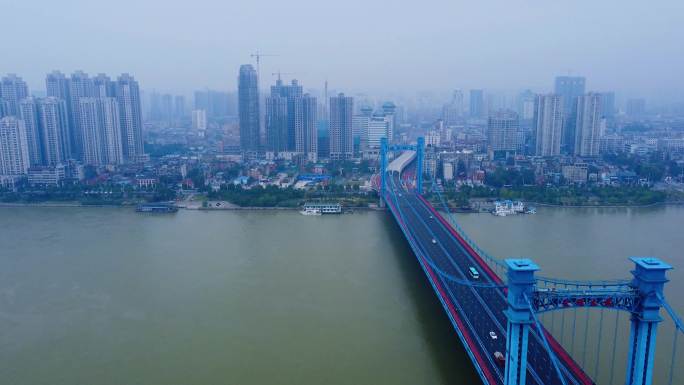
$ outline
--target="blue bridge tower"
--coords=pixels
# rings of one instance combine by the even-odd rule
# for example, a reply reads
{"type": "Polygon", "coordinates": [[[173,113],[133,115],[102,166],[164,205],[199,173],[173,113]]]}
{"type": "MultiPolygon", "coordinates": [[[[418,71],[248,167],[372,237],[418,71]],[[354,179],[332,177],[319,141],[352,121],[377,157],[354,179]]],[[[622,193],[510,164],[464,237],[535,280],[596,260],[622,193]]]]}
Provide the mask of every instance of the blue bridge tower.
{"type": "Polygon", "coordinates": [[[653,362],[656,342],[657,328],[658,323],[662,320],[659,315],[664,284],[668,281],[665,275],[672,267],[656,258],[644,258],[630,257],[637,267],[632,271],[633,277],[632,286],[639,292],[640,300],[636,310],[631,317],[630,346],[627,365],[626,385],[651,385],[653,374],[653,362]]]}
{"type": "Polygon", "coordinates": [[[508,291],[507,297],[509,306],[506,312],[507,320],[507,350],[504,385],[524,385],[527,369],[527,351],[530,326],[533,324],[532,310],[528,299],[533,293],[535,289],[535,271],[539,270],[538,266],[528,259],[507,259],[508,291]]]}

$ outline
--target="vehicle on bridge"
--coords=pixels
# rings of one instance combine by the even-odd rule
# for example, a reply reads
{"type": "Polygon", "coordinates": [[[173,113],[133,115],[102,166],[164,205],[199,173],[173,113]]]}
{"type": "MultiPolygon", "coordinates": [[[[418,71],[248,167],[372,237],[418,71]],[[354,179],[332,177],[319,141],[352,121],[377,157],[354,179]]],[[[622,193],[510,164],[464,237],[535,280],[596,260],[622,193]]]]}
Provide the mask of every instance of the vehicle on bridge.
{"type": "Polygon", "coordinates": [[[505,366],[506,359],[505,358],[505,357],[501,352],[497,351],[495,352],[494,353],[494,357],[498,365],[499,364],[501,366],[505,366]]]}

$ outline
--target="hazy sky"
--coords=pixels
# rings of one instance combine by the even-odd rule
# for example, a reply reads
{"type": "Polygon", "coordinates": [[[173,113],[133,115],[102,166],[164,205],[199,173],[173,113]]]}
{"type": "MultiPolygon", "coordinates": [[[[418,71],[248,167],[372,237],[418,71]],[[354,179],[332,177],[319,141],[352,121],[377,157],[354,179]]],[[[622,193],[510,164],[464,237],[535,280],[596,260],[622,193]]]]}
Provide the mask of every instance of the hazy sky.
{"type": "Polygon", "coordinates": [[[44,89],[44,74],[55,68],[69,73],[78,68],[92,74],[130,72],[136,76],[144,89],[188,93],[196,88],[235,89],[239,64],[253,62],[249,55],[256,50],[280,55],[262,58],[262,85],[272,82],[272,71],[293,72],[306,87],[321,88],[326,77],[334,89],[364,90],[380,93],[465,88],[515,89],[520,88],[551,89],[554,75],[569,73],[586,75],[590,90],[616,90],[624,94],[684,98],[684,0],[631,1],[597,0],[550,1],[546,0],[452,0],[448,1],[300,0],[112,0],[0,0],[1,30],[0,73],[14,72],[24,77],[32,89],[44,89]]]}

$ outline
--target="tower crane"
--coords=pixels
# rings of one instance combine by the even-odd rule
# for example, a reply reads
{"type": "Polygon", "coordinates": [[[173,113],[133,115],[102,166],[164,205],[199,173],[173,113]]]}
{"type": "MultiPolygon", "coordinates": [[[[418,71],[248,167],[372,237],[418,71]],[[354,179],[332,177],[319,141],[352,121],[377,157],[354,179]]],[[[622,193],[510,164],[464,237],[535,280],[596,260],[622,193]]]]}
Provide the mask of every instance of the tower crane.
{"type": "Polygon", "coordinates": [[[258,49],[256,52],[250,55],[251,57],[256,59],[257,73],[258,76],[260,76],[260,63],[261,57],[270,56],[280,56],[276,54],[268,54],[260,53],[258,49]]]}

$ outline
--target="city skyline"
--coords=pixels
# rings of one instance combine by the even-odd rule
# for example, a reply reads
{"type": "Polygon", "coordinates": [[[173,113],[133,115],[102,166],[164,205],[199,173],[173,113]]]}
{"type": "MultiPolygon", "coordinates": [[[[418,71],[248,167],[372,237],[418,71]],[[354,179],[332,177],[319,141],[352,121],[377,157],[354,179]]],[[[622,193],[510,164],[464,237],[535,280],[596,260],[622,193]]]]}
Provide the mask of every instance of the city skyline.
{"type": "Polygon", "coordinates": [[[683,1],[579,0],[574,2],[431,0],[416,2],[362,0],[320,1],[122,0],[106,3],[83,0],[32,1],[0,0],[4,31],[0,67],[0,285],[0,371],[9,384],[123,384],[300,383],[544,385],[614,384],[641,385],[684,383],[684,297],[676,295],[684,279],[681,227],[684,210],[684,67],[683,1]]]}
{"type": "Polygon", "coordinates": [[[684,9],[680,2],[668,1],[655,4],[605,2],[598,4],[586,1],[569,4],[531,4],[523,6],[499,2],[492,4],[436,3],[387,6],[377,3],[345,3],[326,8],[309,1],[298,1],[285,7],[274,4],[278,12],[262,12],[269,4],[224,4],[216,1],[202,0],[192,4],[193,10],[206,10],[197,21],[186,19],[187,6],[180,2],[150,3],[136,7],[124,4],[107,12],[112,17],[98,18],[99,28],[94,28],[88,17],[93,8],[86,3],[75,0],[64,4],[33,4],[18,2],[5,6],[14,17],[6,21],[8,27],[25,31],[19,38],[8,40],[5,50],[23,52],[2,63],[0,73],[22,73],[33,90],[43,81],[44,73],[57,69],[67,72],[98,69],[111,73],[130,71],[148,88],[187,94],[198,88],[234,89],[237,81],[232,74],[239,65],[250,61],[250,55],[258,51],[279,56],[264,57],[261,62],[262,85],[270,83],[271,73],[281,70],[297,72],[297,79],[311,87],[322,88],[325,80],[350,95],[357,89],[381,94],[458,88],[513,89],[528,88],[540,90],[548,87],[548,79],[558,74],[580,74],[590,79],[589,88],[598,91],[609,89],[630,97],[681,99],[684,80],[674,75],[684,64],[684,53],[674,36],[684,34],[676,18],[684,9]],[[329,28],[331,14],[354,21],[353,27],[329,28]],[[302,21],[275,33],[273,25],[289,17],[297,17],[302,21]],[[129,32],[121,32],[116,21],[123,19],[135,28],[129,32]],[[164,14],[164,18],[141,18],[150,12],[164,14]],[[80,30],[90,30],[89,37],[74,33],[80,30]],[[212,25],[212,33],[205,33],[204,25],[212,25]],[[618,10],[621,17],[605,17],[618,10]],[[640,29],[632,28],[634,19],[640,23],[640,29]],[[36,25],[35,31],[26,30],[25,25],[36,25]],[[26,51],[27,46],[43,47],[26,51]],[[185,28],[169,28],[174,23],[185,28]],[[492,17],[493,10],[502,17],[492,17]],[[66,22],[74,27],[63,28],[66,22]]]}

